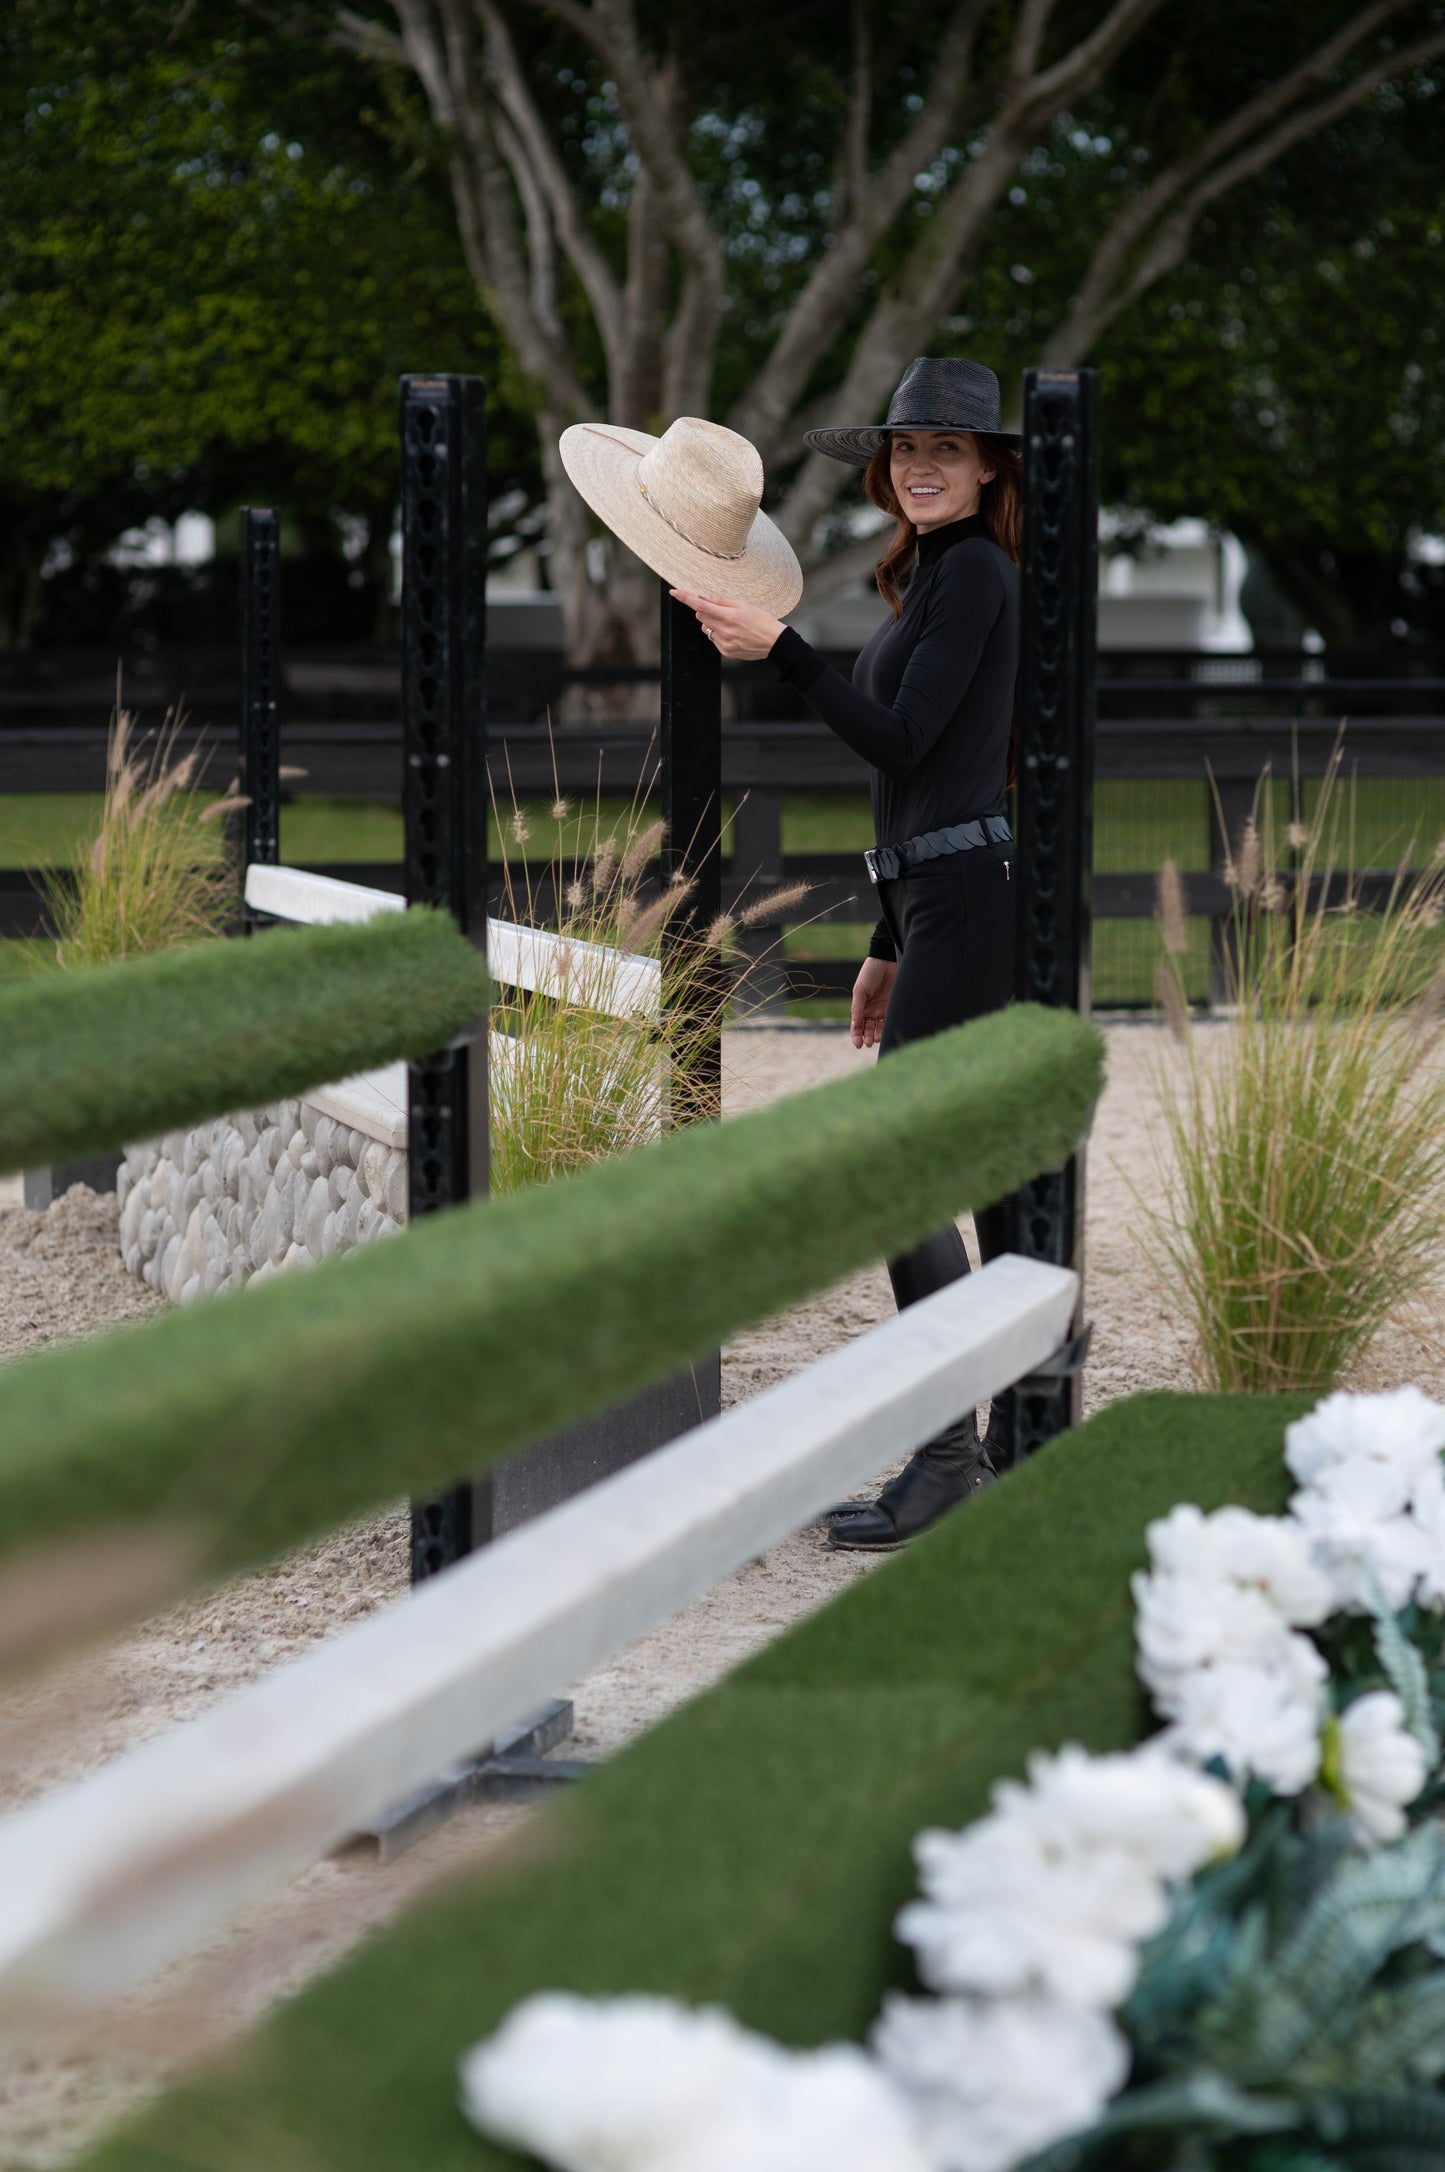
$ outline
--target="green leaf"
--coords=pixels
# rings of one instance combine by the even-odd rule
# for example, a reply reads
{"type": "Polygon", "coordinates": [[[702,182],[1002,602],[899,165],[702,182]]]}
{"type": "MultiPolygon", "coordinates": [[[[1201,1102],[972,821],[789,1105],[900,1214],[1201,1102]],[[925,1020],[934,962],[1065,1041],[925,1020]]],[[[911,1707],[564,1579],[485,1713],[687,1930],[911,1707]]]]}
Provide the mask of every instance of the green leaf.
{"type": "Polygon", "coordinates": [[[1393,2092],[1369,2092],[1333,2099],[1314,2108],[1313,2119],[1325,2140],[1339,2147],[1352,2172],[1439,2172],[1445,2161],[1445,2097],[1434,2091],[1414,2090],[1393,2092]]]}
{"type": "Polygon", "coordinates": [[[1285,2079],[1327,2038],[1339,2036],[1374,1977],[1393,1954],[1435,1932],[1445,1900],[1445,1837],[1434,1825],[1422,1827],[1401,1844],[1366,1858],[1354,1856],[1341,1863],[1319,1889],[1271,1965],[1265,1965],[1243,1928],[1230,1990],[1200,2021],[1201,2034],[1217,2059],[1254,2081],[1285,2079]]]}
{"type": "Polygon", "coordinates": [[[1370,1604],[1374,1622],[1374,1647],[1381,1666],[1404,1709],[1407,1726],[1421,1744],[1432,1773],[1440,1762],[1441,1744],[1432,1713],[1430,1681],[1423,1656],[1386,1603],[1376,1580],[1371,1576],[1370,1604]]]}
{"type": "Polygon", "coordinates": [[[1407,1984],[1381,1989],[1365,2002],[1349,2035],[1350,2071],[1346,2079],[1365,2088],[1409,2081],[1432,2082],[1445,2070],[1445,1970],[1436,1970],[1407,1984]]]}
{"type": "Polygon", "coordinates": [[[1287,2132],[1304,2124],[1304,2109],[1284,2098],[1251,2095],[1238,2088],[1228,2077],[1210,2068],[1186,2076],[1133,2090],[1116,2099],[1100,2121],[1080,2135],[1027,2161],[1021,2172],[1068,2172],[1085,2154],[1104,2141],[1142,2132],[1198,2129],[1217,2139],[1287,2132]]]}

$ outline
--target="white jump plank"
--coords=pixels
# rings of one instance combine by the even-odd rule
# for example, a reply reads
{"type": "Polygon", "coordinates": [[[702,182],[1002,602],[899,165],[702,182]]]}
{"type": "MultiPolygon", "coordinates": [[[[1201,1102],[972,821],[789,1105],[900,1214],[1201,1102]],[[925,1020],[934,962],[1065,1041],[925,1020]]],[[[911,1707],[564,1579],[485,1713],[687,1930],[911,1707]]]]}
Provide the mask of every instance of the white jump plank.
{"type": "Polygon", "coordinates": [[[975,1403],[1006,1387],[1056,1349],[1068,1330],[1078,1284],[1067,1271],[1010,1255],[940,1292],[818,1364],[695,1431],[461,1563],[417,1591],[217,1707],[0,1822],[0,2008],[106,1997],[203,1940],[230,1912],[298,1870],[565,1684],[576,1680],[975,1403]]]}
{"type": "Polygon", "coordinates": [[[492,919],[489,923],[488,960],[492,976],[503,985],[525,988],[594,1011],[622,1017],[638,1014],[656,1018],[660,1007],[660,967],[657,960],[546,931],[492,919]]]}
{"type": "MultiPolygon", "coordinates": [[[[494,978],[505,985],[523,988],[616,1016],[658,1015],[660,1000],[660,968],[658,960],[492,918],[488,927],[488,964],[494,978]]],[[[399,895],[288,867],[252,864],[247,867],[245,897],[249,907],[288,921],[309,925],[365,922],[383,912],[406,910],[406,900],[399,895]]]]}
{"type": "Polygon", "coordinates": [[[406,899],[396,894],[289,867],[250,863],[246,869],[245,902],[249,907],[280,919],[311,925],[366,922],[384,912],[406,911],[406,899]]]}

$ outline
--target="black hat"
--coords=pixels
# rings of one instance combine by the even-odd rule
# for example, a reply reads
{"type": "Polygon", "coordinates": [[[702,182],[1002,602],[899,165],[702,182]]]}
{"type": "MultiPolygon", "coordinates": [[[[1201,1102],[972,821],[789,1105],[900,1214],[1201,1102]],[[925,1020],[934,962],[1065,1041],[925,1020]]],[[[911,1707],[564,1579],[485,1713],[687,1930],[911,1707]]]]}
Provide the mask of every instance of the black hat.
{"type": "Polygon", "coordinates": [[[885,424],[863,427],[829,427],[806,431],[804,440],[811,448],[856,466],[865,467],[890,433],[906,431],[954,431],[1005,437],[1013,445],[1022,442],[1017,435],[1000,430],[1000,397],[998,381],[991,368],[966,360],[917,358],[909,366],[892,397],[885,424]]]}

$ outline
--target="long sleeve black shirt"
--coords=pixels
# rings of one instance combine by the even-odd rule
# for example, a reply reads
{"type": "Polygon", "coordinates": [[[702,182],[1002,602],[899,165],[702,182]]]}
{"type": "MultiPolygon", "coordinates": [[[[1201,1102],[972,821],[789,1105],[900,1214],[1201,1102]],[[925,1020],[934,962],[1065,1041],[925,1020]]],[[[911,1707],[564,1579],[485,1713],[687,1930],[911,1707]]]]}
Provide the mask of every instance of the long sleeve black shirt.
{"type": "MultiPolygon", "coordinates": [[[[827,664],[794,629],[784,628],[770,655],[782,678],[798,689],[823,721],[869,763],[876,841],[887,845],[1003,809],[1019,647],[1019,573],[1007,555],[989,539],[982,516],[974,515],[922,536],[899,618],[880,627],[861,650],[849,681],[827,664]]],[[[881,921],[869,948],[874,956],[893,957],[895,948],[881,921]]]]}

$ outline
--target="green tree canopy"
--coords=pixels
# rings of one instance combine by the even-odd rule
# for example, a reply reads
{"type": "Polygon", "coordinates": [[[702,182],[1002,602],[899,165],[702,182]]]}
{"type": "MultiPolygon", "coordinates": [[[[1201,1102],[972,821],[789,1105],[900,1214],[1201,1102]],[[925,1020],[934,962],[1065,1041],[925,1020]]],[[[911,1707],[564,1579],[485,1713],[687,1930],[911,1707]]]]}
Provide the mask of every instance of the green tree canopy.
{"type": "MultiPolygon", "coordinates": [[[[275,497],[302,525],[347,512],[370,531],[374,575],[382,573],[396,489],[396,378],[405,369],[466,369],[505,380],[507,366],[490,320],[462,261],[445,199],[401,85],[369,77],[344,56],[219,7],[179,11],[143,0],[17,0],[0,31],[0,497],[7,513],[6,610],[14,640],[35,610],[41,556],[59,544],[84,559],[137,519],[275,497]]],[[[535,442],[501,402],[494,431],[497,491],[535,495],[535,442]]]]}

